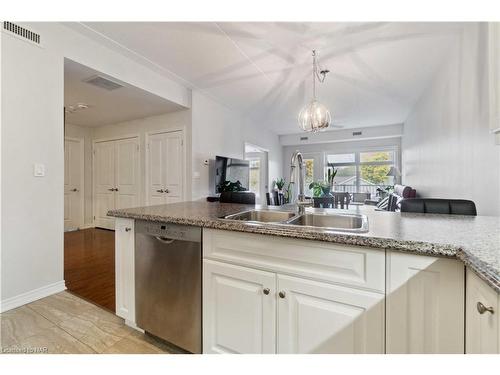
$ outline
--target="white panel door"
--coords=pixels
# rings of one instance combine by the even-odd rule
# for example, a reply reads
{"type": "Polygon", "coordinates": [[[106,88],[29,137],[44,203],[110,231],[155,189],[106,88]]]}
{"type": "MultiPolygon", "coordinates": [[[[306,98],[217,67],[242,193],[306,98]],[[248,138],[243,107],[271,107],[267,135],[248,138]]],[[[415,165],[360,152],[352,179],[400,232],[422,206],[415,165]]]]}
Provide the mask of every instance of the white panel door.
{"type": "Polygon", "coordinates": [[[459,260],[432,257],[393,252],[387,252],[387,293],[386,304],[387,326],[386,337],[387,353],[419,353],[423,354],[442,353],[464,353],[464,266],[459,260]]]}
{"type": "Polygon", "coordinates": [[[340,286],[282,275],[278,275],[278,353],[384,353],[384,294],[340,286]]]}
{"type": "Polygon", "coordinates": [[[203,353],[239,353],[254,354],[275,353],[276,305],[276,277],[274,273],[267,272],[208,260],[203,260],[203,353]]]}
{"type": "Polygon", "coordinates": [[[493,354],[500,353],[500,295],[496,292],[476,275],[471,271],[467,269],[466,298],[466,352],[469,354],[493,354]]]}
{"type": "Polygon", "coordinates": [[[149,137],[148,146],[148,202],[149,205],[157,205],[166,203],[165,191],[164,191],[166,163],[166,141],[162,134],[156,134],[149,137]]]}
{"type": "Polygon", "coordinates": [[[153,134],[149,136],[148,145],[148,203],[151,205],[179,202],[183,200],[183,172],[184,168],[183,161],[183,136],[182,131],[174,131],[163,133],[153,134]]]}
{"type": "Polygon", "coordinates": [[[164,172],[165,174],[165,187],[166,203],[172,203],[181,202],[183,199],[183,171],[182,132],[178,131],[174,132],[165,133],[166,151],[166,168],[164,172]]]}
{"type": "Polygon", "coordinates": [[[94,159],[93,163],[94,169],[94,222],[95,226],[110,229],[114,229],[114,222],[113,218],[107,216],[108,211],[115,208],[114,194],[115,184],[115,143],[112,141],[108,142],[99,142],[94,144],[94,159]]]}
{"type": "Polygon", "coordinates": [[[83,198],[82,194],[83,178],[83,140],[73,139],[65,139],[64,156],[65,156],[64,163],[64,226],[65,231],[77,229],[83,225],[83,198]]]}
{"type": "Polygon", "coordinates": [[[114,193],[116,209],[135,207],[139,205],[139,183],[140,179],[139,160],[139,143],[138,138],[129,138],[131,139],[118,140],[114,142],[115,146],[115,163],[114,167],[115,179],[115,189],[114,193]]]}

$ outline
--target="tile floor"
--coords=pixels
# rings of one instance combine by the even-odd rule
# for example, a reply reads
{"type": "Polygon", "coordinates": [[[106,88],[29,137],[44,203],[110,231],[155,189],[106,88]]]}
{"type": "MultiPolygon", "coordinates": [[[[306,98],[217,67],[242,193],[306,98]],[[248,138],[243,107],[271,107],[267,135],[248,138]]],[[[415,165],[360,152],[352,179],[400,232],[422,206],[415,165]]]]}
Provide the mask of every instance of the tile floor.
{"type": "Polygon", "coordinates": [[[138,354],[182,353],[181,351],[154,337],[137,331],[125,325],[124,320],[109,312],[68,292],[62,292],[0,314],[1,330],[0,329],[1,348],[0,353],[28,352],[33,353],[70,353],[74,354],[87,353],[138,354]]]}

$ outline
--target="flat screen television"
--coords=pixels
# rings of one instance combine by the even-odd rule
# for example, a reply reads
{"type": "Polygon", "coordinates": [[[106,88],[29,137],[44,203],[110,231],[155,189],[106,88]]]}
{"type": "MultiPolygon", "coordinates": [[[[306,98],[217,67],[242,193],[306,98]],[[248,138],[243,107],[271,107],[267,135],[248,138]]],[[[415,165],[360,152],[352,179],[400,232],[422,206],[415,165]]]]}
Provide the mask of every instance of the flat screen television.
{"type": "Polygon", "coordinates": [[[220,156],[216,156],[214,170],[215,193],[218,194],[222,191],[222,187],[226,182],[235,183],[240,183],[245,192],[249,190],[249,161],[220,156]]]}

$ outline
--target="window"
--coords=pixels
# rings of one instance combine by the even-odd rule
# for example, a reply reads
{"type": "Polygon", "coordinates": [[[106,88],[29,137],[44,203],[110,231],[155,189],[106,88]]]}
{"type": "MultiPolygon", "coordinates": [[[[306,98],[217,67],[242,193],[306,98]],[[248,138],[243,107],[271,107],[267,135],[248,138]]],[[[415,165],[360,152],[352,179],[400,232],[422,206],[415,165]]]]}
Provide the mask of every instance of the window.
{"type": "Polygon", "coordinates": [[[392,165],[395,166],[396,152],[393,150],[376,150],[372,151],[368,151],[337,154],[327,154],[326,159],[328,166],[334,166],[338,171],[334,181],[336,191],[343,191],[351,193],[356,192],[364,192],[372,194],[376,194],[377,188],[384,189],[388,186],[394,185],[394,177],[387,175],[392,165]]]}
{"type": "Polygon", "coordinates": [[[305,192],[306,196],[312,196],[311,189],[310,191],[309,186],[314,180],[314,159],[310,158],[312,159],[306,158],[308,159],[304,159],[305,171],[305,192]]]}
{"type": "Polygon", "coordinates": [[[256,197],[260,197],[260,159],[249,159],[249,165],[250,169],[249,176],[249,190],[254,193],[255,193],[256,197]]]}

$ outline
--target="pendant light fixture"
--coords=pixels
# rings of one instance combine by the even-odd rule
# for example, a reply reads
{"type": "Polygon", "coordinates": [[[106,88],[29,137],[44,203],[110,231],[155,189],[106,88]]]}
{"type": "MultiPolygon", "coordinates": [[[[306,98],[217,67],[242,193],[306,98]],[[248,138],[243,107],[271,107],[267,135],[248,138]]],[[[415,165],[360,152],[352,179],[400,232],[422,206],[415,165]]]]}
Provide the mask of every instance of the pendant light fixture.
{"type": "Polygon", "coordinates": [[[313,98],[309,104],[301,110],[298,117],[299,125],[303,131],[311,132],[315,132],[329,128],[331,121],[331,115],[327,108],[316,100],[316,79],[321,83],[324,81],[329,70],[319,70],[316,58],[316,51],[312,50],[313,62],[313,98]]]}

